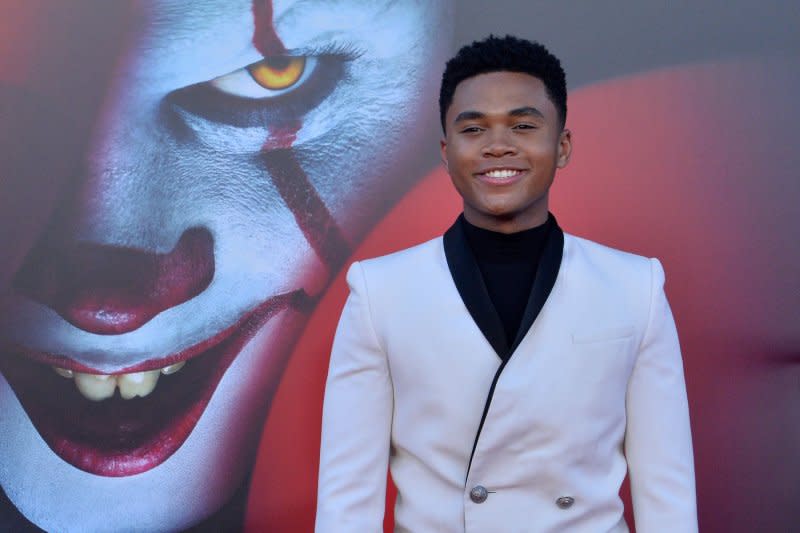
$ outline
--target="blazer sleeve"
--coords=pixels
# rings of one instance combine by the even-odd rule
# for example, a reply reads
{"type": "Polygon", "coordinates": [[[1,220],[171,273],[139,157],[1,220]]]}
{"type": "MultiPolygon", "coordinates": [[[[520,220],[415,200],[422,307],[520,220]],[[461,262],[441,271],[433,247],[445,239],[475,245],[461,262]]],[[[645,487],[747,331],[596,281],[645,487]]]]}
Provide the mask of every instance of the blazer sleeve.
{"type": "Polygon", "coordinates": [[[627,425],[625,441],[625,452],[628,463],[635,524],[637,533],[689,533],[698,531],[697,520],[693,455],[687,398],[679,343],[673,317],[663,289],[664,271],[658,259],[650,259],[651,289],[649,317],[628,387],[626,402],[627,410],[627,425]]]}
{"type": "Polygon", "coordinates": [[[360,263],[353,263],[347,274],[350,293],[343,310],[334,339],[324,398],[316,522],[315,531],[319,533],[357,533],[382,532],[385,507],[388,463],[393,404],[393,391],[386,357],[374,330],[363,267],[360,263]]]}

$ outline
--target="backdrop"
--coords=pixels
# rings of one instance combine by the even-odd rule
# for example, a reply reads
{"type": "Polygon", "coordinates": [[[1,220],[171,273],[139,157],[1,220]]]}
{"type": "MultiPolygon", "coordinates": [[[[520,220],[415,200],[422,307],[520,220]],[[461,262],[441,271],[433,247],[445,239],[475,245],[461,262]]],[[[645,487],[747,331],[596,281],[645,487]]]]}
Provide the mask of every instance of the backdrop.
{"type": "Polygon", "coordinates": [[[575,146],[572,163],[556,176],[551,207],[566,231],[662,260],[683,348],[695,446],[700,527],[706,531],[787,531],[800,521],[800,308],[799,169],[800,11],[794,2],[578,2],[195,0],[98,1],[6,0],[0,6],[0,426],[0,529],[14,531],[310,531],[313,527],[322,394],[333,330],[346,295],[343,273],[350,261],[391,251],[438,235],[452,223],[461,206],[438,160],[438,84],[444,62],[459,46],[493,32],[540,40],[562,59],[570,87],[568,119],[575,146]]]}

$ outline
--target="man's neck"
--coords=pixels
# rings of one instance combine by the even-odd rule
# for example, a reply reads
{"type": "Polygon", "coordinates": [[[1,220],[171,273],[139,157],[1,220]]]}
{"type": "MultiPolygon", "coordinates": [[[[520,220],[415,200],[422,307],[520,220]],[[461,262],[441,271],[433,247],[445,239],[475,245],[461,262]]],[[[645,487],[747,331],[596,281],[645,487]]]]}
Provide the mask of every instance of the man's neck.
{"type": "Polygon", "coordinates": [[[543,213],[536,213],[531,216],[516,216],[512,215],[507,217],[499,216],[496,217],[476,212],[465,206],[463,213],[465,220],[472,225],[478,228],[498,233],[509,234],[516,233],[541,226],[547,222],[549,212],[545,209],[543,213]]]}

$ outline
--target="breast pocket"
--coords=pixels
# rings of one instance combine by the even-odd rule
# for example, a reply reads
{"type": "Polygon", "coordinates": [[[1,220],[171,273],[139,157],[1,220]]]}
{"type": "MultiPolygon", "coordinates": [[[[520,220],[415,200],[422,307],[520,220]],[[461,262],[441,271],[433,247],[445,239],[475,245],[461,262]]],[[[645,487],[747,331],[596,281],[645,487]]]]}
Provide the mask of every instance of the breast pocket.
{"type": "Polygon", "coordinates": [[[577,388],[583,387],[583,392],[586,396],[593,397],[595,401],[601,398],[618,403],[624,400],[628,380],[634,364],[636,348],[633,327],[621,327],[617,328],[605,328],[601,330],[575,332],[569,351],[565,356],[569,369],[573,374],[573,385],[577,388]]]}
{"type": "Polygon", "coordinates": [[[572,338],[573,344],[585,344],[601,342],[607,342],[628,339],[633,336],[634,332],[633,326],[623,326],[619,327],[606,328],[595,330],[585,330],[573,333],[572,338]]]}
{"type": "MultiPolygon", "coordinates": [[[[564,336],[540,357],[531,359],[536,363],[522,377],[529,376],[530,385],[524,389],[520,384],[516,406],[516,420],[521,432],[519,447],[533,449],[551,442],[566,442],[565,446],[591,455],[596,442],[613,436],[621,438],[624,427],[627,384],[635,360],[636,338],[633,328],[603,329],[583,331],[571,338],[564,336]],[[524,403],[526,408],[519,407],[524,403]]],[[[516,370],[512,367],[506,369],[504,373],[516,370]]]]}

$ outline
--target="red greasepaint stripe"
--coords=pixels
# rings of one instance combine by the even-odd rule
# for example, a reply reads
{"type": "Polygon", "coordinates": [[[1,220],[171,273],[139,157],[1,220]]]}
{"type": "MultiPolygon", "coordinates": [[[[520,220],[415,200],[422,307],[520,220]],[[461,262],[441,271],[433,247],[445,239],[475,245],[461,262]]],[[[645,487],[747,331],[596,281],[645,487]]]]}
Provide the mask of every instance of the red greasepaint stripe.
{"type": "Polygon", "coordinates": [[[282,55],[286,53],[286,49],[277,34],[274,28],[273,17],[273,6],[271,0],[254,0],[252,8],[255,26],[253,38],[253,43],[257,50],[265,57],[282,55]]]}
{"type": "Polygon", "coordinates": [[[332,272],[340,269],[350,254],[351,248],[326,206],[309,180],[295,156],[294,149],[278,149],[262,152],[262,159],[281,197],[292,212],[299,227],[315,252],[332,272]]]}
{"type": "MultiPolygon", "coordinates": [[[[339,270],[350,253],[351,248],[331,214],[310,181],[296,157],[292,147],[302,123],[294,123],[269,125],[269,136],[262,145],[263,161],[280,195],[292,213],[303,234],[315,252],[331,271],[339,270]]],[[[286,54],[286,49],[277,34],[274,27],[272,1],[254,0],[253,9],[255,28],[253,39],[254,45],[265,57],[286,54]]]]}

